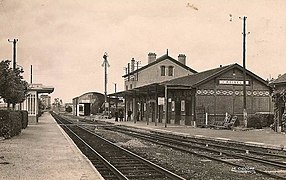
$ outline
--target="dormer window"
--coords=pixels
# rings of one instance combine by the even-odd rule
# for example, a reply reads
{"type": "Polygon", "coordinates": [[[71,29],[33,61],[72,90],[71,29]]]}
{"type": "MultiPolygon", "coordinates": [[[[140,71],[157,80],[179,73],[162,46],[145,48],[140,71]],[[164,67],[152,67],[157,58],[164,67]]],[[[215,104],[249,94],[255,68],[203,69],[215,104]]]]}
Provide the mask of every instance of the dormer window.
{"type": "Polygon", "coordinates": [[[165,74],[166,70],[166,67],[165,66],[161,66],[161,76],[165,76],[166,72],[165,74]]]}
{"type": "Polygon", "coordinates": [[[168,69],[168,76],[173,76],[174,72],[173,74],[174,68],[173,66],[169,66],[168,69]]]}

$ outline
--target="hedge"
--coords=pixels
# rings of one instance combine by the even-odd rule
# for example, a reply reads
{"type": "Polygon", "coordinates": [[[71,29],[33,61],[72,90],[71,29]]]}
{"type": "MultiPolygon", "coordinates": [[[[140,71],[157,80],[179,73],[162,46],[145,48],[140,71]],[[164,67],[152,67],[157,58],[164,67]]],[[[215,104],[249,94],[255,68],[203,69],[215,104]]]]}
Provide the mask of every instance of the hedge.
{"type": "MultiPolygon", "coordinates": [[[[24,118],[23,117],[22,113],[19,111],[1,110],[0,111],[0,136],[2,136],[5,138],[9,138],[20,134],[21,132],[23,121],[24,118]]],[[[25,114],[24,116],[26,116],[25,114]]]]}
{"type": "Polygon", "coordinates": [[[4,110],[0,110],[0,136],[7,137],[9,136],[11,127],[10,119],[9,117],[10,111],[4,110]]]}

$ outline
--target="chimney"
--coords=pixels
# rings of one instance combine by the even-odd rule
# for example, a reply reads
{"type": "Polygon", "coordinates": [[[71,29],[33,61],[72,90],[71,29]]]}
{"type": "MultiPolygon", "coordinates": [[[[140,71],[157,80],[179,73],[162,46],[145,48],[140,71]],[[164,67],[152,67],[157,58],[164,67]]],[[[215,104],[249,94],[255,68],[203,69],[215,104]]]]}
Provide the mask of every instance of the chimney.
{"type": "Polygon", "coordinates": [[[148,55],[148,64],[152,63],[152,62],[156,61],[156,54],[155,53],[151,53],[151,51],[148,55]]]}
{"type": "Polygon", "coordinates": [[[179,62],[185,65],[186,65],[186,58],[185,54],[179,54],[178,59],[179,62]]]}
{"type": "Polygon", "coordinates": [[[135,69],[135,59],[133,57],[131,60],[131,71],[132,73],[135,69]]]}

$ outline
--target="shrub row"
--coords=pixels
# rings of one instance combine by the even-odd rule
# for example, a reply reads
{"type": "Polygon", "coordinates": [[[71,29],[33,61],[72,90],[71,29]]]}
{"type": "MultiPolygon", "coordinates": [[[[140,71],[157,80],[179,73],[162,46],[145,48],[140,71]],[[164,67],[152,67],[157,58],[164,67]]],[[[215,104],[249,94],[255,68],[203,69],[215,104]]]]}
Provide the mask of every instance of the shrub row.
{"type": "Polygon", "coordinates": [[[0,136],[4,137],[5,138],[9,138],[20,134],[21,130],[22,129],[26,128],[28,124],[28,112],[26,111],[16,111],[4,110],[0,110],[0,136]]]}
{"type": "Polygon", "coordinates": [[[250,116],[248,119],[247,127],[252,128],[260,129],[264,127],[270,127],[271,123],[272,125],[274,121],[274,115],[272,114],[257,114],[250,116]]]}

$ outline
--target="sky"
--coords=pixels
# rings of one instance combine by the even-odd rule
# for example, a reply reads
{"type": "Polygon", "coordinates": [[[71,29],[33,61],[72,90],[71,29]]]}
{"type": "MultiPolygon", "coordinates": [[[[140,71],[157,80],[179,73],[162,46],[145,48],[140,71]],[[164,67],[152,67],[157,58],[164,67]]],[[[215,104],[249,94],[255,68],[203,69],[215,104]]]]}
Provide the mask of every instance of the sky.
{"type": "Polygon", "coordinates": [[[247,48],[246,67],[253,72],[264,79],[275,78],[280,74],[286,73],[286,12],[286,1],[282,0],[148,0],[17,0],[0,0],[0,60],[12,59],[12,43],[8,43],[8,39],[17,38],[17,63],[24,68],[24,79],[30,83],[30,66],[33,65],[33,82],[55,87],[55,91],[51,94],[52,98],[59,98],[66,102],[72,102],[72,98],[91,91],[104,93],[104,69],[102,65],[104,52],[107,52],[110,66],[108,70],[108,93],[113,93],[117,83],[117,91],[122,91],[124,82],[122,75],[127,64],[133,57],[142,66],[147,64],[147,53],[154,52],[159,57],[166,53],[167,48],[171,57],[177,59],[178,54],[185,54],[187,58],[187,65],[198,72],[225,65],[236,63],[242,65],[242,21],[239,17],[247,17],[247,48]]]}

